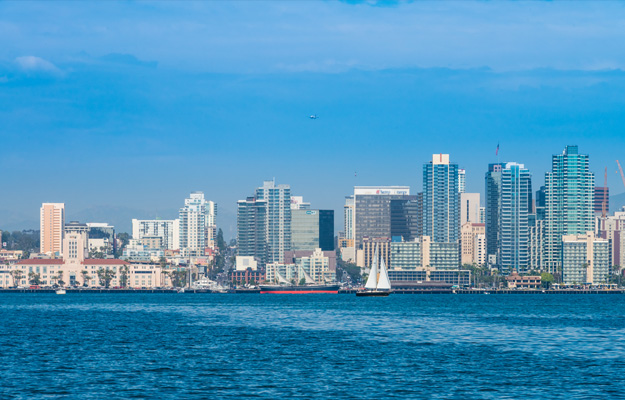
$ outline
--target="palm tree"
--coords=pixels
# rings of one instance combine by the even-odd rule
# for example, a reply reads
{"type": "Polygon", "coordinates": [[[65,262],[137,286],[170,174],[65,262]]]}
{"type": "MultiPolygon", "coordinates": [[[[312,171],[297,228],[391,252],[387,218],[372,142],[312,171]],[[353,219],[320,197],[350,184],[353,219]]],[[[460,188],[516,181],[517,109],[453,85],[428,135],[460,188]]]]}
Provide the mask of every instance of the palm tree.
{"type": "Polygon", "coordinates": [[[93,278],[88,275],[88,271],[84,270],[82,270],[81,273],[84,287],[88,287],[89,283],[89,281],[93,278]]]}
{"type": "Polygon", "coordinates": [[[19,282],[24,278],[23,272],[20,270],[14,270],[10,272],[11,277],[12,275],[14,285],[15,287],[19,286],[19,282]]]}
{"type": "Polygon", "coordinates": [[[32,285],[40,285],[41,283],[41,277],[39,273],[29,272],[28,276],[29,280],[29,283],[32,285]]]}

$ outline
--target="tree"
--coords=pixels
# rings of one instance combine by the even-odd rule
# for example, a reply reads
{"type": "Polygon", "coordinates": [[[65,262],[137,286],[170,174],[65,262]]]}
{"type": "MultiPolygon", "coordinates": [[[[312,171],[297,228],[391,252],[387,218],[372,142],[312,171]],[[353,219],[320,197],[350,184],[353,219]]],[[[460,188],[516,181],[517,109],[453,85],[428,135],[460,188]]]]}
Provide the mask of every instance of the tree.
{"type": "Polygon", "coordinates": [[[172,284],[174,288],[187,286],[186,285],[187,275],[187,271],[185,270],[175,270],[171,271],[167,274],[171,280],[172,284]]]}
{"type": "Polygon", "coordinates": [[[115,271],[108,268],[108,266],[105,270],[103,267],[100,267],[97,272],[97,274],[99,281],[100,286],[103,286],[108,289],[110,285],[110,283],[115,276],[116,275],[115,271]]]}
{"type": "Polygon", "coordinates": [[[29,283],[32,285],[40,285],[42,281],[41,280],[41,276],[39,273],[29,272],[28,276],[29,280],[29,283]]]}
{"type": "Polygon", "coordinates": [[[306,280],[307,279],[304,278],[300,279],[299,284],[301,286],[305,285],[306,284],[306,280]]]}
{"type": "Polygon", "coordinates": [[[217,235],[216,242],[218,250],[219,248],[220,253],[224,253],[226,251],[227,247],[227,245],[225,241],[223,236],[223,232],[221,228],[219,228],[217,235]]]}
{"type": "Polygon", "coordinates": [[[120,267],[120,285],[122,288],[126,288],[128,284],[129,278],[129,268],[127,265],[123,265],[125,266],[120,267]]]}
{"type": "Polygon", "coordinates": [[[118,258],[123,254],[123,250],[129,242],[131,236],[127,233],[122,232],[117,234],[117,238],[121,243],[117,248],[116,252],[115,257],[118,258]]]}
{"type": "Polygon", "coordinates": [[[60,286],[64,286],[65,284],[65,282],[63,280],[63,271],[59,270],[58,273],[58,274],[55,279],[57,280],[57,284],[60,286]]]}
{"type": "Polygon", "coordinates": [[[161,269],[164,269],[167,265],[167,259],[163,256],[161,256],[159,260],[159,262],[161,269]]]}
{"type": "Polygon", "coordinates": [[[86,270],[82,270],[81,273],[84,287],[88,287],[89,282],[92,278],[93,277],[89,276],[87,271],[86,270]]]}
{"type": "Polygon", "coordinates": [[[14,270],[10,272],[10,274],[13,279],[14,286],[19,286],[19,282],[24,278],[23,272],[20,270],[14,270]]]}
{"type": "Polygon", "coordinates": [[[544,272],[545,273],[541,273],[541,286],[546,289],[549,289],[552,284],[553,284],[555,280],[554,276],[550,273],[544,272]]]}

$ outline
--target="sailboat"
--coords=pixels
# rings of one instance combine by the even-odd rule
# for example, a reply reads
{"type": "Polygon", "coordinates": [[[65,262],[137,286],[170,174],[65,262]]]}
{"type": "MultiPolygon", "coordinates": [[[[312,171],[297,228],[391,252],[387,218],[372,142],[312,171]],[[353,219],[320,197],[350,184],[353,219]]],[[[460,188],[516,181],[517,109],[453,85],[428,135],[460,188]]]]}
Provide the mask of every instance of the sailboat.
{"type": "Polygon", "coordinates": [[[301,272],[306,283],[303,285],[292,285],[280,274],[278,270],[275,271],[277,281],[279,282],[279,285],[260,285],[260,293],[265,294],[337,294],[340,287],[338,284],[318,284],[300,265],[300,274],[301,272]]]}
{"type": "Polygon", "coordinates": [[[378,249],[377,245],[371,270],[364,289],[356,292],[356,296],[382,297],[387,296],[391,293],[391,287],[384,259],[382,258],[380,263],[379,272],[378,269],[378,249]]]}

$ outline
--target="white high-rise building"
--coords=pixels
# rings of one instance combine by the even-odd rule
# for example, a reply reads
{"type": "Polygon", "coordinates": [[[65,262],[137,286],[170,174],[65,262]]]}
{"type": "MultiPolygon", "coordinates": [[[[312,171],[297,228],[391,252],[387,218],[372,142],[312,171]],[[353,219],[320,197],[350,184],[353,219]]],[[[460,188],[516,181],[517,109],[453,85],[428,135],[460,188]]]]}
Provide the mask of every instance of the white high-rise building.
{"type": "Polygon", "coordinates": [[[303,197],[304,196],[291,196],[291,209],[293,210],[304,209],[308,210],[311,206],[309,202],[304,202],[303,197]]]}
{"type": "Polygon", "coordinates": [[[140,240],[146,237],[160,237],[163,249],[176,250],[180,248],[179,242],[180,236],[180,232],[179,219],[171,220],[144,220],[132,219],[132,233],[133,239],[140,240]]]}
{"type": "Polygon", "coordinates": [[[291,250],[291,197],[290,186],[282,184],[277,186],[273,180],[271,181],[264,181],[263,186],[256,189],[256,199],[266,201],[266,221],[267,263],[284,262],[284,252],[291,250]]]}
{"type": "MultiPolygon", "coordinates": [[[[458,172],[458,192],[462,194],[463,193],[465,193],[466,189],[466,171],[463,169],[459,169],[458,172]]],[[[470,221],[473,222],[477,222],[475,221],[470,221]]]]}
{"type": "Polygon", "coordinates": [[[207,201],[205,200],[203,192],[193,192],[185,201],[185,205],[179,211],[179,245],[181,250],[198,254],[206,248],[206,237],[207,201]]]}

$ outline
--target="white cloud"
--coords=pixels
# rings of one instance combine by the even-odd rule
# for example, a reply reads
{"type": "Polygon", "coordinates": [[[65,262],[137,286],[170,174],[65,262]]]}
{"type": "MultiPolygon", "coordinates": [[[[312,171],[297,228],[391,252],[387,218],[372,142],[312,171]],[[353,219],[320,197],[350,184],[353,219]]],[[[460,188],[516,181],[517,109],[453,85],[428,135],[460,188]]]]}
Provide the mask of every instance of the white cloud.
{"type": "Polygon", "coordinates": [[[62,71],[52,63],[46,60],[39,57],[33,56],[23,56],[15,58],[15,61],[21,69],[27,72],[45,72],[57,75],[61,75],[62,71]]]}

